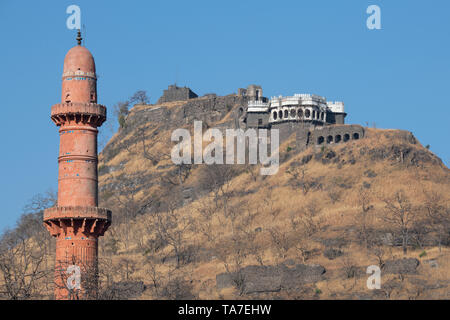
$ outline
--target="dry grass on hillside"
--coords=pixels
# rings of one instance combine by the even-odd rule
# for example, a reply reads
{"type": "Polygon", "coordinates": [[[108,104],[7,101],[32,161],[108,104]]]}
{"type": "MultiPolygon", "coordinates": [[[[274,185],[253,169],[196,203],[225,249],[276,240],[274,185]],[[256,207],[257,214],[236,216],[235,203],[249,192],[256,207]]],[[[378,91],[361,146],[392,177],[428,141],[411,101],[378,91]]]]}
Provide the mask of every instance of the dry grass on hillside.
{"type": "MultiPolygon", "coordinates": [[[[377,263],[376,249],[381,249],[385,260],[413,257],[422,260],[416,276],[385,275],[382,280],[387,286],[374,298],[448,298],[450,275],[450,249],[409,245],[406,255],[399,246],[367,247],[361,239],[361,194],[364,193],[372,207],[365,218],[365,227],[378,232],[392,232],[394,227],[385,221],[386,201],[400,191],[417,210],[417,222],[426,218],[422,206],[433,191],[440,195],[448,209],[450,190],[450,177],[448,168],[433,161],[416,164],[406,163],[403,158],[388,157],[384,159],[373,158],[370,150],[385,149],[391,146],[407,146],[421,155],[434,156],[419,144],[410,144],[395,130],[368,129],[367,138],[324,149],[309,149],[297,155],[287,151],[287,146],[295,147],[292,139],[280,147],[282,162],[278,173],[272,176],[260,176],[255,166],[234,166],[232,174],[226,172],[212,173],[203,165],[192,167],[188,177],[181,186],[166,187],[156,177],[170,171],[168,159],[162,159],[158,165],[153,165],[137,151],[133,154],[123,149],[105,165],[114,167],[124,163],[123,167],[100,177],[100,185],[105,185],[125,176],[153,176],[155,181],[151,188],[139,190],[132,199],[135,204],[155,197],[165,205],[164,209],[147,209],[146,213],[126,220],[117,216],[128,211],[120,206],[130,200],[123,194],[120,201],[110,198],[103,204],[112,207],[118,221],[104,237],[102,255],[118,265],[125,259],[130,259],[136,267],[126,275],[128,279],[142,280],[150,286],[141,298],[175,298],[169,289],[173,287],[184,288],[188,298],[197,297],[203,299],[228,298],[240,298],[237,288],[216,290],[216,275],[228,271],[236,271],[247,265],[274,265],[291,260],[295,263],[320,264],[327,270],[323,281],[304,286],[303,291],[260,294],[267,297],[300,298],[363,298],[372,294],[366,287],[365,267],[377,263]],[[344,255],[331,260],[322,255],[328,247],[325,242],[344,238],[343,244],[336,246],[344,255]],[[183,198],[181,188],[200,190],[197,199],[180,207],[174,203],[183,198]],[[224,182],[221,190],[214,189],[215,180],[228,174],[232,177],[224,182]],[[364,272],[353,276],[345,275],[350,267],[364,272]],[[423,260],[437,260],[438,268],[431,268],[423,260]],[[113,253],[107,247],[113,239],[118,244],[113,253]],[[323,160],[331,150],[333,154],[328,162],[323,160]],[[300,164],[309,154],[312,158],[305,164],[300,164]]],[[[148,147],[153,154],[167,154],[167,144],[157,143],[148,147]]],[[[123,279],[123,270],[118,268],[115,278],[123,279]]],[[[161,136],[168,140],[169,132],[160,132],[161,136]]]]}

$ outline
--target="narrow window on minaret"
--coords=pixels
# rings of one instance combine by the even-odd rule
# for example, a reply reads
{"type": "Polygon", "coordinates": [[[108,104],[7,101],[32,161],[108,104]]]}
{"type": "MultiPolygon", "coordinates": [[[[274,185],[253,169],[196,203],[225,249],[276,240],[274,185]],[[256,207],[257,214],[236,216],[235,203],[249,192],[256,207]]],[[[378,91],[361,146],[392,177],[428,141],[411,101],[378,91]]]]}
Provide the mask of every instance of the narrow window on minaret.
{"type": "Polygon", "coordinates": [[[68,94],[70,93],[66,94],[65,102],[68,103],[72,102],[71,101],[70,98],[70,94],[68,94]]]}

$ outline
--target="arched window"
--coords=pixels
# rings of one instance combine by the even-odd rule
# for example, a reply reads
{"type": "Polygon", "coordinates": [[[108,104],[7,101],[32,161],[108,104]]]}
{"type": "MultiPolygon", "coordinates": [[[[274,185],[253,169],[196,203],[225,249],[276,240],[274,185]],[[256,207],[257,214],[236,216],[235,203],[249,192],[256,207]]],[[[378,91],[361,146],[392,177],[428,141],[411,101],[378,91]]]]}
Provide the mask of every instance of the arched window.
{"type": "Polygon", "coordinates": [[[328,144],[333,142],[333,136],[329,135],[327,138],[327,142],[328,144]]]}
{"type": "Polygon", "coordinates": [[[343,141],[346,142],[350,139],[350,135],[348,134],[344,134],[343,141]]]}
{"type": "Polygon", "coordinates": [[[306,118],[310,118],[311,113],[309,109],[306,109],[305,112],[305,116],[306,118]]]}
{"type": "Polygon", "coordinates": [[[354,133],[353,135],[353,139],[356,140],[360,139],[359,138],[359,133],[354,133]]]}
{"type": "Polygon", "coordinates": [[[65,98],[65,102],[68,103],[72,102],[71,101],[71,98],[70,93],[67,93],[65,98]]]}
{"type": "Polygon", "coordinates": [[[302,109],[298,109],[298,118],[302,118],[303,116],[303,110],[302,109]]]}
{"type": "Polygon", "coordinates": [[[291,117],[295,117],[296,115],[296,110],[295,109],[291,109],[290,111],[290,115],[291,117]]]}
{"type": "Polygon", "coordinates": [[[315,119],[316,117],[316,112],[314,109],[313,112],[312,118],[315,119]]]}
{"type": "Polygon", "coordinates": [[[288,110],[286,109],[284,112],[284,118],[288,118],[289,114],[288,110]]]}
{"type": "Polygon", "coordinates": [[[341,135],[336,135],[335,138],[334,142],[335,140],[335,143],[339,143],[341,140],[341,135]]]}
{"type": "Polygon", "coordinates": [[[273,113],[273,119],[276,120],[277,120],[277,113],[275,110],[273,113]]]}
{"type": "Polygon", "coordinates": [[[324,137],[323,136],[319,136],[317,140],[317,144],[320,145],[324,143],[324,137]]]}
{"type": "Polygon", "coordinates": [[[283,114],[281,110],[278,112],[278,114],[280,119],[284,118],[283,117],[283,114]]]}

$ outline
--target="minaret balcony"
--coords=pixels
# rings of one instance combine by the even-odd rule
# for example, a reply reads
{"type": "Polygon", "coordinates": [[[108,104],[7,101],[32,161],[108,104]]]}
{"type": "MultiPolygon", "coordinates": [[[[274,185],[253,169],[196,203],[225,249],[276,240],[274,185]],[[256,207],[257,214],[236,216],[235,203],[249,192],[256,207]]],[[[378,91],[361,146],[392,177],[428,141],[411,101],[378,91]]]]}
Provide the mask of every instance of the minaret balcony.
{"type": "Polygon", "coordinates": [[[99,236],[103,236],[105,231],[107,230],[111,223],[112,214],[110,209],[95,207],[68,206],[64,207],[57,206],[44,210],[43,222],[46,227],[50,232],[52,236],[57,236],[61,234],[75,233],[76,234],[81,233],[99,236]]]}
{"type": "Polygon", "coordinates": [[[54,123],[58,126],[68,123],[72,124],[77,123],[89,124],[95,126],[101,126],[106,120],[107,114],[105,106],[99,104],[93,103],[82,103],[70,102],[68,103],[62,103],[53,105],[51,109],[51,118],[54,123]]]}

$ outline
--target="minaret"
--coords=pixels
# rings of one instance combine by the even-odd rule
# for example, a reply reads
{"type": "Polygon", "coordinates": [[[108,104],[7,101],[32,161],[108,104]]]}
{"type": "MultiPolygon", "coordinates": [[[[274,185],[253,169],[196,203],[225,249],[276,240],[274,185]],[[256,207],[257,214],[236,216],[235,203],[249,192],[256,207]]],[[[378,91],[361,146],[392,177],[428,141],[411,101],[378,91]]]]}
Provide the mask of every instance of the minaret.
{"type": "Polygon", "coordinates": [[[57,206],[44,210],[44,223],[52,236],[56,237],[55,284],[55,299],[85,299],[95,298],[97,294],[98,242],[98,237],[103,235],[111,223],[111,211],[107,209],[98,207],[97,142],[98,129],[106,119],[106,107],[97,103],[96,75],[95,64],[92,54],[81,43],[81,35],[79,30],[77,40],[78,45],[70,49],[65,57],[62,81],[62,96],[61,103],[51,106],[51,119],[59,127],[60,143],[58,162],[59,166],[57,206]],[[81,271],[81,280],[78,275],[81,271]]]}

